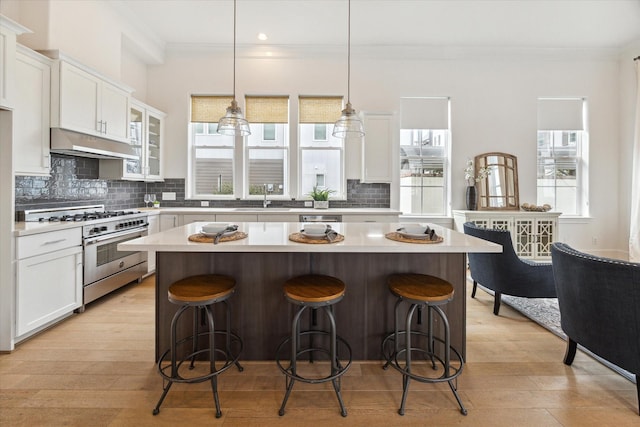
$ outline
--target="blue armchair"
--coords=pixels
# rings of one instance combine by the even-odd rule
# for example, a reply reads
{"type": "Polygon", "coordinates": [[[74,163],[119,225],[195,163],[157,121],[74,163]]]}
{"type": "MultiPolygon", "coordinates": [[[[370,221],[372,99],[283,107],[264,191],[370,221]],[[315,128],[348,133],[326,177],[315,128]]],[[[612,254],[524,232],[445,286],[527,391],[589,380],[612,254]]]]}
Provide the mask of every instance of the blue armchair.
{"type": "Polygon", "coordinates": [[[556,294],[552,266],[547,263],[539,263],[519,258],[515,253],[509,231],[483,228],[476,226],[473,222],[468,222],[463,225],[465,234],[493,242],[502,245],[503,249],[502,253],[469,253],[468,257],[471,276],[473,280],[472,299],[475,295],[478,283],[484,287],[494,291],[495,300],[493,313],[498,316],[500,307],[502,294],[520,297],[537,298],[555,298],[556,294]]]}
{"type": "Polygon", "coordinates": [[[632,263],[590,255],[575,250],[563,243],[553,243],[552,248],[552,260],[561,318],[561,325],[568,338],[564,364],[571,365],[575,356],[578,344],[598,356],[635,375],[640,410],[640,263],[632,263]]]}

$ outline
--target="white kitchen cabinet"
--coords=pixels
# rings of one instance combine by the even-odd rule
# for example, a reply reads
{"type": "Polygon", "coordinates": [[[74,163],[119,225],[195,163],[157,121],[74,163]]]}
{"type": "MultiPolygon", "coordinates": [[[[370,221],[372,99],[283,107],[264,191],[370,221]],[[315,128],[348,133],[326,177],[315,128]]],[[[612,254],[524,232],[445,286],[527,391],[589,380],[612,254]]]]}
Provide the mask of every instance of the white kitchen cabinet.
{"type": "Polygon", "coordinates": [[[362,144],[362,169],[361,182],[366,183],[389,183],[392,181],[393,161],[393,150],[397,148],[396,139],[397,132],[395,122],[395,115],[391,113],[371,113],[363,112],[362,114],[365,133],[362,144]]]}
{"type": "Polygon", "coordinates": [[[118,179],[148,181],[159,181],[163,180],[162,152],[164,133],[164,118],[166,114],[136,100],[132,99],[130,108],[129,121],[129,142],[138,156],[136,159],[116,160],[100,160],[100,177],[106,179],[118,179]]]}
{"type": "Polygon", "coordinates": [[[391,214],[389,215],[354,215],[348,214],[350,215],[342,215],[343,222],[349,223],[358,222],[373,222],[396,223],[399,221],[398,215],[391,214]]]}
{"type": "Polygon", "coordinates": [[[77,308],[82,307],[83,295],[83,261],[81,241],[81,227],[50,232],[16,238],[16,253],[17,257],[16,270],[16,341],[25,338],[34,332],[70,314],[77,308]]]}
{"type": "Polygon", "coordinates": [[[228,214],[216,214],[216,221],[219,222],[258,222],[258,214],[245,214],[247,213],[240,214],[230,213],[228,214]]]}
{"type": "Polygon", "coordinates": [[[4,16],[0,15],[0,107],[9,108],[13,108],[16,100],[15,80],[16,42],[17,35],[32,32],[19,24],[4,16]]]}
{"type": "Polygon", "coordinates": [[[518,256],[527,259],[547,261],[551,259],[551,244],[558,239],[558,218],[561,213],[557,212],[500,211],[481,211],[453,210],[455,230],[464,232],[463,226],[464,222],[472,222],[481,227],[492,228],[510,231],[514,248],[518,256]]]}
{"type": "MultiPolygon", "coordinates": [[[[160,215],[149,215],[147,219],[148,223],[148,235],[151,235],[160,232],[160,215]]],[[[149,251],[148,254],[147,266],[148,268],[148,273],[154,272],[156,267],[156,262],[155,251],[149,251]]]]}
{"type": "Polygon", "coordinates": [[[112,81],[106,79],[87,67],[57,53],[57,58],[52,69],[52,85],[51,126],[105,138],[121,142],[129,142],[129,108],[131,89],[112,81]]]}
{"type": "Polygon", "coordinates": [[[165,231],[182,225],[182,220],[181,215],[173,214],[164,214],[164,213],[160,215],[160,231],[165,231]]]}
{"type": "Polygon", "coordinates": [[[299,215],[295,214],[259,214],[257,218],[257,222],[299,222],[299,215]]]}
{"type": "Polygon", "coordinates": [[[185,225],[196,222],[216,222],[216,214],[182,214],[182,225],[185,225]]]}
{"type": "Polygon", "coordinates": [[[50,75],[52,61],[48,58],[18,44],[16,56],[16,80],[15,90],[17,95],[15,100],[14,121],[21,126],[14,126],[14,171],[15,175],[44,176],[50,175],[50,75]]]}

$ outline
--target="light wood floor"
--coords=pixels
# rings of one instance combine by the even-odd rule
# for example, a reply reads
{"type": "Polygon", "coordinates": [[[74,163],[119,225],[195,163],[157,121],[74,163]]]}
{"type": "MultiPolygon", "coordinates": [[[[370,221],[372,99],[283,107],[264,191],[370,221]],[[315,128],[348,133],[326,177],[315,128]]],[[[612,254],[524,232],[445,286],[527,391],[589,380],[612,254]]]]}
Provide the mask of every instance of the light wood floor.
{"type": "Polygon", "coordinates": [[[423,384],[412,382],[405,417],[396,414],[401,395],[401,379],[394,369],[383,371],[379,362],[355,363],[343,379],[343,393],[349,416],[341,418],[333,391],[323,385],[296,384],[283,418],[278,416],[285,380],[273,362],[245,362],[242,374],[231,368],[220,379],[220,395],[223,417],[215,420],[209,384],[174,385],[157,416],[152,416],[151,411],[160,395],[162,382],[153,365],[154,343],[154,285],[152,276],[140,284],[127,287],[89,306],[86,311],[18,346],[13,353],[0,355],[0,426],[162,426],[239,425],[318,426],[330,425],[377,426],[426,425],[511,426],[639,426],[635,385],[580,352],[571,368],[562,363],[565,346],[563,341],[504,305],[498,318],[492,314],[492,297],[479,290],[476,300],[468,297],[468,362],[458,384],[461,397],[468,410],[467,417],[461,415],[446,384],[423,384]]]}

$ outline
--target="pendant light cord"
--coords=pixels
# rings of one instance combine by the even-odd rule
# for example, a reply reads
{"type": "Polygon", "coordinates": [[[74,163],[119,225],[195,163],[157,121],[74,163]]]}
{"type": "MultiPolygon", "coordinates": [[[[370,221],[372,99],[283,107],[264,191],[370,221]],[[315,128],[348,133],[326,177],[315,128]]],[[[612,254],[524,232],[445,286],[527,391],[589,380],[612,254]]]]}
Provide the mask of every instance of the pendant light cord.
{"type": "Polygon", "coordinates": [[[351,46],[350,39],[350,33],[351,35],[350,26],[351,22],[350,15],[351,10],[350,6],[351,0],[348,0],[348,85],[347,100],[347,104],[350,104],[350,44],[351,46]]]}
{"type": "Polygon", "coordinates": [[[233,30],[234,34],[233,39],[233,99],[235,102],[236,98],[236,0],[234,0],[234,15],[233,30]]]}

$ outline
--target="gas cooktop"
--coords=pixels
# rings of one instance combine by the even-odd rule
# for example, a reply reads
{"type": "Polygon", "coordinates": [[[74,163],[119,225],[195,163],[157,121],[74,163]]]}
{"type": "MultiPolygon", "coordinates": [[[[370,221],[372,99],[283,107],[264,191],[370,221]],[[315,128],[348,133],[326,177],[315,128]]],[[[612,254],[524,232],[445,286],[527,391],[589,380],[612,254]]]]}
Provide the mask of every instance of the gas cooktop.
{"type": "Polygon", "coordinates": [[[18,221],[35,222],[73,222],[86,221],[116,217],[122,217],[131,215],[140,214],[141,212],[137,210],[129,210],[105,211],[104,205],[94,205],[90,206],[84,206],[61,208],[40,209],[32,210],[19,211],[17,216],[18,221]]]}

